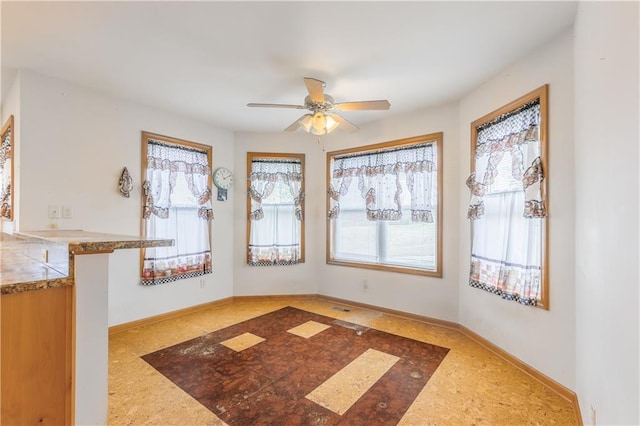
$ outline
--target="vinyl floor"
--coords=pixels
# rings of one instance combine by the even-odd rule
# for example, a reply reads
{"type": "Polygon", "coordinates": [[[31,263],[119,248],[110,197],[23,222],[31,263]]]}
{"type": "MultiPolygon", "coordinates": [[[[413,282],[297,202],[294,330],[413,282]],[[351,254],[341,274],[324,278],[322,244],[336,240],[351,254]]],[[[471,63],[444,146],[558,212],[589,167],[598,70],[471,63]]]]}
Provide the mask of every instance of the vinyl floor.
{"type": "Polygon", "coordinates": [[[456,330],[353,306],[343,305],[326,300],[293,298],[241,299],[202,311],[117,333],[110,337],[109,370],[109,425],[116,425],[372,425],[575,425],[577,420],[571,404],[529,376],[456,330]]]}

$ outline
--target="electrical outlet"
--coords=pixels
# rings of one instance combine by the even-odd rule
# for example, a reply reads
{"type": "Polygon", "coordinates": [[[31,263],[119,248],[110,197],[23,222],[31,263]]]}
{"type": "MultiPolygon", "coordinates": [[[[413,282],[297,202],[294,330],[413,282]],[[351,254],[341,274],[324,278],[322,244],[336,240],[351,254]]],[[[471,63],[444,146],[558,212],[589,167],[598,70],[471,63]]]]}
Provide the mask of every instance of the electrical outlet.
{"type": "Polygon", "coordinates": [[[62,206],[61,215],[62,213],[62,218],[67,219],[71,219],[72,217],[72,207],[70,206],[62,206]]]}
{"type": "Polygon", "coordinates": [[[363,284],[362,285],[363,291],[368,291],[369,287],[368,282],[365,278],[365,280],[363,280],[363,284]]]}
{"type": "Polygon", "coordinates": [[[206,282],[204,278],[200,278],[200,288],[205,288],[206,282]]]}
{"type": "Polygon", "coordinates": [[[58,205],[49,205],[48,208],[48,218],[51,219],[58,219],[61,217],[60,208],[58,205]]]}
{"type": "Polygon", "coordinates": [[[592,426],[596,426],[597,425],[596,416],[596,408],[592,405],[590,406],[591,414],[590,412],[591,418],[591,424],[592,426]]]}

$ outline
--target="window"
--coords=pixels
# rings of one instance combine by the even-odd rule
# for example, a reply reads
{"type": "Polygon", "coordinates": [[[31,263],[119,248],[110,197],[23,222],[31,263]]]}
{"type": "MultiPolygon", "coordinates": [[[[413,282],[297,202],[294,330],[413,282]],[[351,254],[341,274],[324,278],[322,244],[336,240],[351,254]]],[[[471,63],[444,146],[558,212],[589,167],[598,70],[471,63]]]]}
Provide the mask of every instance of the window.
{"type": "Polygon", "coordinates": [[[352,149],[327,153],[328,197],[328,244],[327,263],[334,264],[442,277],[442,175],[441,171],[442,143],[442,132],[352,149]]]}
{"type": "Polygon", "coordinates": [[[142,132],[143,158],[143,233],[147,237],[174,239],[174,246],[143,249],[142,274],[142,285],[160,284],[211,273],[210,222],[213,218],[211,199],[211,179],[212,147],[150,133],[142,132]]]}
{"type": "Polygon", "coordinates": [[[248,245],[247,263],[252,266],[289,265],[304,263],[304,154],[251,153],[247,154],[248,191],[247,206],[248,219],[247,226],[248,245]]]}
{"type": "Polygon", "coordinates": [[[0,217],[11,220],[13,219],[13,163],[14,141],[14,118],[12,114],[2,128],[0,135],[0,217]]]}
{"type": "Polygon", "coordinates": [[[469,283],[473,287],[482,289],[521,304],[548,308],[547,274],[546,270],[547,208],[545,198],[548,193],[545,177],[547,171],[546,146],[547,99],[548,85],[538,89],[472,123],[471,134],[472,172],[467,181],[471,194],[468,216],[472,221],[471,265],[469,283]]]}

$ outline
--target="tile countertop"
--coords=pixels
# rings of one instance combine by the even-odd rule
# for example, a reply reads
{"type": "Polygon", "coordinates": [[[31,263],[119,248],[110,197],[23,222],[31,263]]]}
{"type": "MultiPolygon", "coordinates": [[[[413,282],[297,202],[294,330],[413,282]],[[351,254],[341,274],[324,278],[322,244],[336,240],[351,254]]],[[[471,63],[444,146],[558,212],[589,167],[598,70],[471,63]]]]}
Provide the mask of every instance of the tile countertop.
{"type": "Polygon", "coordinates": [[[90,232],[75,230],[48,230],[44,231],[26,231],[12,235],[0,233],[0,295],[57,287],[73,285],[73,274],[69,274],[69,263],[73,261],[73,255],[97,253],[110,253],[117,249],[171,246],[175,241],[168,239],[149,239],[133,236],[90,232]],[[50,253],[58,253],[54,262],[50,257],[46,263],[42,257],[43,249],[50,253]]]}

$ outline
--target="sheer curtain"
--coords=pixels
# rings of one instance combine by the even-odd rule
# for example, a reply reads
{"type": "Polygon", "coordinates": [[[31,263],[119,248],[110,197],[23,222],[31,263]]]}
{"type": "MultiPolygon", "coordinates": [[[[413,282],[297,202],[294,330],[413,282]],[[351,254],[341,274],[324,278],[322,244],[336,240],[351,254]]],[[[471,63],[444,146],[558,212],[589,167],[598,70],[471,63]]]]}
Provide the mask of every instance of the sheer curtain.
{"type": "Polygon", "coordinates": [[[207,274],[212,272],[210,243],[210,230],[209,221],[214,218],[211,203],[211,190],[208,185],[210,172],[209,158],[207,152],[190,146],[180,146],[147,139],[147,160],[146,179],[143,185],[145,203],[143,209],[143,214],[146,236],[160,238],[169,238],[175,240],[175,245],[170,247],[147,248],[144,252],[142,279],[142,285],[154,285],[207,274]]]}
{"type": "Polygon", "coordinates": [[[303,178],[301,161],[294,159],[284,159],[254,158],[251,162],[250,183],[249,194],[251,205],[249,216],[250,224],[250,231],[248,253],[248,264],[253,266],[284,265],[298,264],[301,260],[301,225],[303,218],[302,202],[305,196],[302,188],[303,178]]]}
{"type": "Polygon", "coordinates": [[[367,220],[399,221],[403,216],[403,207],[408,207],[413,222],[433,222],[433,208],[437,194],[433,190],[433,179],[437,179],[433,143],[428,143],[406,147],[385,149],[370,153],[354,154],[333,157],[331,165],[329,192],[330,203],[328,215],[329,219],[336,219],[340,213],[340,198],[347,194],[354,178],[357,178],[357,188],[366,205],[367,220]],[[406,176],[407,188],[412,198],[409,206],[402,206],[402,193],[401,176],[403,172],[406,176]]]}
{"type": "Polygon", "coordinates": [[[2,134],[2,138],[0,142],[0,217],[10,219],[13,217],[12,210],[12,194],[11,179],[13,155],[12,156],[13,126],[13,116],[11,116],[5,125],[5,129],[2,134]]]}
{"type": "Polygon", "coordinates": [[[536,305],[541,295],[542,239],[542,225],[546,212],[542,191],[543,172],[540,157],[539,127],[540,123],[540,103],[536,100],[479,127],[476,143],[475,170],[466,182],[471,194],[468,216],[472,221],[472,247],[469,285],[527,305],[536,305]]]}

